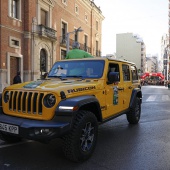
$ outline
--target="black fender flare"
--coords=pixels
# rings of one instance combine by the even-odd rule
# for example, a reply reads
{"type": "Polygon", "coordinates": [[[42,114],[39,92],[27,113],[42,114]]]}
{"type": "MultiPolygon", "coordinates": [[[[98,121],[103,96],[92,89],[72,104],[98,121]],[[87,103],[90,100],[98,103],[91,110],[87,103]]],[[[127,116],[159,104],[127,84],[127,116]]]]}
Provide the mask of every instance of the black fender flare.
{"type": "Polygon", "coordinates": [[[88,110],[94,113],[98,120],[98,121],[102,121],[102,115],[99,102],[97,98],[95,96],[89,95],[85,95],[83,96],[79,96],[71,98],[67,98],[61,101],[58,105],[55,112],[56,112],[55,116],[75,116],[76,113],[80,110],[85,109],[83,110],[88,110]],[[60,109],[63,107],[78,108],[75,110],[60,109]]]}
{"type": "Polygon", "coordinates": [[[135,99],[137,96],[139,98],[141,103],[142,103],[142,92],[140,88],[137,88],[133,89],[130,101],[130,109],[132,107],[135,99]]]}

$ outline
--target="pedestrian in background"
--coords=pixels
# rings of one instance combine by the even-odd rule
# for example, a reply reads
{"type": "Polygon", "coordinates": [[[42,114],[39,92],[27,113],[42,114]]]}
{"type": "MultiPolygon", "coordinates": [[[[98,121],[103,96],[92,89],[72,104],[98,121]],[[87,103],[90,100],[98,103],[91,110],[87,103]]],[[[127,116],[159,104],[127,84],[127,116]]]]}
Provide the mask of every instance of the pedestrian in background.
{"type": "Polygon", "coordinates": [[[48,72],[45,72],[43,76],[43,80],[44,78],[45,80],[48,75],[48,72]]]}
{"type": "Polygon", "coordinates": [[[87,58],[92,58],[94,57],[90,55],[90,54],[83,50],[80,50],[80,44],[78,42],[74,42],[72,46],[73,49],[68,52],[66,56],[66,59],[72,59],[87,58]]]}
{"type": "Polygon", "coordinates": [[[20,72],[18,71],[16,76],[15,76],[13,80],[13,84],[17,84],[22,82],[21,81],[20,72]]]}

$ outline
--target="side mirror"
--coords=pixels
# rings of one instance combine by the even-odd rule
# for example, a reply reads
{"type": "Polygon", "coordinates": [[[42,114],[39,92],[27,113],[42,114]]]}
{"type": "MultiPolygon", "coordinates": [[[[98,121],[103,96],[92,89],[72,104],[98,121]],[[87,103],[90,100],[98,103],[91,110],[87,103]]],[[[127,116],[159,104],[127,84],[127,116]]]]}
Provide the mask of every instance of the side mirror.
{"type": "Polygon", "coordinates": [[[120,78],[119,77],[119,72],[109,72],[108,77],[108,84],[110,84],[114,83],[119,82],[120,78]]]}

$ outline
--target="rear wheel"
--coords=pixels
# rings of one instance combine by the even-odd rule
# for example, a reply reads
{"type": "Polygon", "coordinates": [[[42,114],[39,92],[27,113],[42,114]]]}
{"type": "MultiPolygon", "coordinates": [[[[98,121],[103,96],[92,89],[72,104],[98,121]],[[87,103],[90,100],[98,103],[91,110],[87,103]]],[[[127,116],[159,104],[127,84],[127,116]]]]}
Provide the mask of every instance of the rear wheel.
{"type": "Polygon", "coordinates": [[[126,115],[127,115],[127,119],[130,124],[137,124],[139,122],[141,113],[141,103],[139,98],[137,96],[136,98],[131,109],[130,110],[126,115]]]}
{"type": "Polygon", "coordinates": [[[95,148],[97,140],[98,132],[98,123],[96,118],[94,114],[88,111],[79,111],[75,119],[73,127],[70,133],[64,137],[64,146],[63,150],[66,157],[71,160],[77,162],[83,161],[88,159],[92,154],[95,148]]]}
{"type": "Polygon", "coordinates": [[[19,137],[13,136],[9,134],[6,134],[2,132],[0,132],[0,139],[4,141],[10,143],[14,143],[22,141],[21,140],[21,138],[19,137]]]}

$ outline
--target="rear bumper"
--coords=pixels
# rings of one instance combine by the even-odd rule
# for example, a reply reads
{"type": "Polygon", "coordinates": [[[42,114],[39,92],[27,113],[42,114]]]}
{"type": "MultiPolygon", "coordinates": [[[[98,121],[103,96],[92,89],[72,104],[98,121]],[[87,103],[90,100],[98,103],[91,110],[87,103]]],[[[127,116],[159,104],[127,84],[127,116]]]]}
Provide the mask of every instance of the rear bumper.
{"type": "Polygon", "coordinates": [[[5,132],[1,130],[0,131],[4,133],[7,133],[11,135],[20,136],[18,137],[34,140],[44,142],[48,142],[48,141],[62,136],[71,130],[71,123],[72,117],[68,117],[64,120],[67,120],[67,122],[61,121],[62,120],[61,118],[60,122],[58,118],[54,118],[53,120],[47,121],[33,120],[16,117],[10,116],[3,114],[3,112],[0,112],[0,123],[4,123],[6,124],[18,126],[19,130],[19,132],[18,134],[8,133],[10,132],[5,132]]]}

